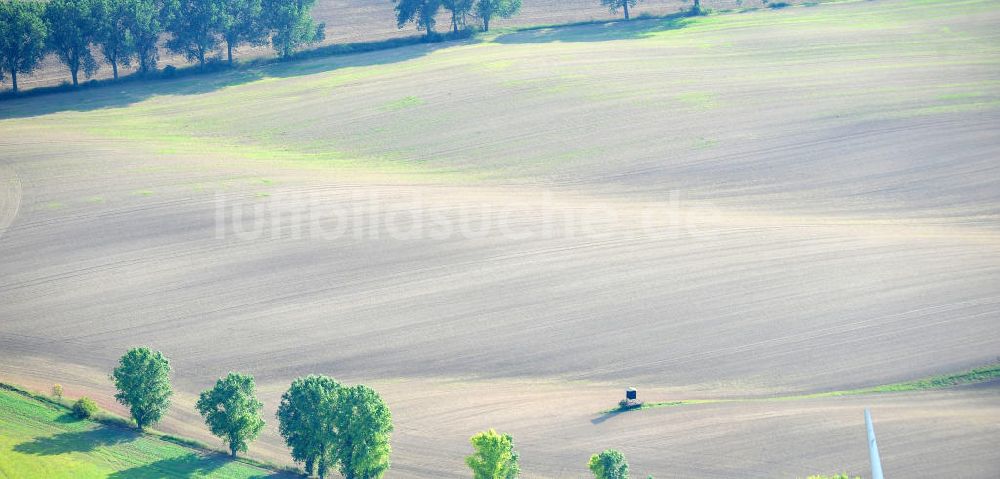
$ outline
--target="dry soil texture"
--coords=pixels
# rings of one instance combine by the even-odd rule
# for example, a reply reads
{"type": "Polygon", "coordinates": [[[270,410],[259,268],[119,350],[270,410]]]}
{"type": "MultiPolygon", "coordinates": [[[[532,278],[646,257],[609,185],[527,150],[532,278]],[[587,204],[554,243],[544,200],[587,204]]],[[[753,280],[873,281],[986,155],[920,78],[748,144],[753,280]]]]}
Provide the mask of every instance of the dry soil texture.
{"type": "MultiPolygon", "coordinates": [[[[623,449],[637,474],[665,477],[795,477],[815,473],[862,473],[868,465],[862,409],[872,406],[889,477],[994,477],[1000,472],[1000,389],[994,385],[880,396],[704,405],[600,416],[632,384],[646,400],[782,395],[891,383],[993,362],[1000,353],[1000,2],[975,0],[859,2],[668,21],[663,19],[500,34],[459,44],[433,45],[262,67],[221,74],[0,103],[0,155],[6,230],[0,239],[0,378],[44,389],[60,381],[71,395],[87,392],[111,408],[108,372],[125,348],[145,343],[172,357],[179,398],[162,429],[206,437],[191,406],[196,393],[230,369],[256,374],[271,416],[281,391],[297,374],[320,373],[373,385],[385,395],[395,415],[393,477],[463,477],[468,436],[490,426],[516,435],[526,477],[583,477],[588,454],[610,447],[623,449]]],[[[252,453],[280,460],[285,457],[273,420],[252,453]]]]}

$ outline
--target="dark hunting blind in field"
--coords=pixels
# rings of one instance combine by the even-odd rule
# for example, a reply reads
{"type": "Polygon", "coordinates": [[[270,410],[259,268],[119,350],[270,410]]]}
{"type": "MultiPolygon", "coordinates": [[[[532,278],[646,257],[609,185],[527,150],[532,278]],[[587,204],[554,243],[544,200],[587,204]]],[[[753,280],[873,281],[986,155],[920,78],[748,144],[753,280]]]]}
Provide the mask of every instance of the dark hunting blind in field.
{"type": "Polygon", "coordinates": [[[619,407],[624,410],[637,408],[643,405],[643,403],[637,399],[637,390],[633,387],[628,387],[625,392],[625,398],[619,402],[619,407]]]}

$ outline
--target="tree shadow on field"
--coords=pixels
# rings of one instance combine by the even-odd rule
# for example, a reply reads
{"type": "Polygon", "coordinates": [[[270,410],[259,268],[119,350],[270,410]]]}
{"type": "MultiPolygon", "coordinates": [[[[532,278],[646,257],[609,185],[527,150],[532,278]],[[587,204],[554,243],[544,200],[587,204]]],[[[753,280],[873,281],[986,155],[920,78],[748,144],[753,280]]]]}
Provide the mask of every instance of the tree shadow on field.
{"type": "Polygon", "coordinates": [[[31,89],[22,96],[0,96],[0,120],[32,117],[67,111],[80,112],[123,107],[157,96],[202,94],[267,78],[288,78],[338,70],[342,68],[383,65],[401,62],[424,56],[438,49],[467,43],[471,40],[432,43],[413,43],[384,49],[375,48],[366,43],[355,48],[372,48],[348,54],[352,45],[333,45],[302,53],[299,57],[284,61],[271,59],[248,63],[234,68],[222,67],[216,71],[200,72],[194,67],[180,69],[177,78],[165,78],[158,76],[146,78],[129,76],[118,82],[107,80],[79,88],[33,94],[31,89]]]}
{"type": "Polygon", "coordinates": [[[634,39],[643,38],[652,33],[680,29],[691,23],[691,17],[687,11],[652,19],[635,19],[628,21],[621,20],[584,23],[579,25],[526,29],[499,36],[493,41],[503,44],[524,44],[558,42],[595,42],[634,39]]]}
{"type": "Polygon", "coordinates": [[[590,420],[590,422],[595,425],[598,425],[608,420],[629,411],[615,409],[617,410],[606,411],[602,413],[598,416],[590,420]]]}
{"type": "MultiPolygon", "coordinates": [[[[109,474],[108,479],[157,479],[166,477],[183,478],[208,477],[231,461],[223,455],[201,455],[192,453],[162,460],[109,474]]],[[[260,475],[248,476],[254,479],[294,477],[289,474],[271,473],[261,470],[260,475]]]]}
{"type": "Polygon", "coordinates": [[[132,441],[140,436],[137,432],[107,427],[99,427],[91,430],[72,432],[64,432],[49,436],[35,438],[31,441],[15,445],[13,449],[20,453],[36,455],[56,455],[73,452],[91,452],[99,447],[112,446],[132,441]]]}

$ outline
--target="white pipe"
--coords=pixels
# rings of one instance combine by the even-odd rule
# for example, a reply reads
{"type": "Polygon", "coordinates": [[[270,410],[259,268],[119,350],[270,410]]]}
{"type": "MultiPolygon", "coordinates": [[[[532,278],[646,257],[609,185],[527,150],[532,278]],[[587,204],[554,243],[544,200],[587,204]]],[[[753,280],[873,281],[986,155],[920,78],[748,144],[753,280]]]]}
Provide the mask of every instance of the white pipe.
{"type": "Polygon", "coordinates": [[[877,444],[876,438],[869,410],[866,407],[865,412],[865,418],[868,438],[870,459],[872,474],[872,479],[884,479],[877,444]]]}

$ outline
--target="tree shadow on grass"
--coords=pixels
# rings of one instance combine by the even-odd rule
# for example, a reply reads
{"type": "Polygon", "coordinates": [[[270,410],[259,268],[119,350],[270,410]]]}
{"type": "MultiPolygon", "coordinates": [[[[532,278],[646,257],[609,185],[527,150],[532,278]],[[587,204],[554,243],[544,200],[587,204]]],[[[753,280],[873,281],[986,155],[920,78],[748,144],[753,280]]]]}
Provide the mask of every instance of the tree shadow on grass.
{"type": "Polygon", "coordinates": [[[15,445],[13,449],[21,453],[36,455],[56,455],[74,452],[91,452],[99,447],[112,446],[132,441],[140,437],[137,432],[107,427],[98,427],[90,430],[71,432],[64,432],[49,436],[35,438],[31,441],[15,445]]]}
{"type": "Polygon", "coordinates": [[[76,417],[71,413],[64,413],[55,419],[56,423],[64,424],[73,423],[82,421],[76,417]]]}
{"type": "Polygon", "coordinates": [[[21,97],[0,96],[0,120],[32,117],[67,111],[83,112],[101,109],[124,107],[157,96],[202,94],[271,77],[284,78],[315,74],[343,68],[391,64],[421,57],[438,49],[461,44],[454,42],[422,43],[413,41],[409,43],[391,44],[385,48],[370,44],[347,45],[334,45],[301,54],[298,58],[286,61],[270,59],[253,62],[233,68],[220,67],[215,71],[198,71],[195,67],[179,69],[177,78],[149,77],[127,77],[117,82],[103,80],[81,88],[55,92],[44,92],[33,94],[31,90],[21,97]]]}
{"type": "Polygon", "coordinates": [[[643,38],[652,33],[683,28],[691,22],[692,18],[688,12],[680,12],[675,14],[653,19],[639,19],[628,21],[593,22],[570,26],[564,26],[521,30],[516,32],[499,36],[493,41],[503,44],[524,44],[558,42],[595,42],[643,38]]]}
{"type": "Polygon", "coordinates": [[[108,476],[108,479],[150,479],[168,477],[188,478],[208,476],[225,465],[224,461],[201,456],[197,454],[191,453],[185,455],[161,460],[148,464],[116,472],[108,476]]]}
{"type": "MultiPolygon", "coordinates": [[[[228,464],[230,460],[222,455],[203,455],[191,453],[180,456],[161,460],[148,464],[116,472],[108,476],[108,479],[157,479],[166,477],[175,478],[191,478],[210,477],[217,471],[228,464]]],[[[248,476],[252,478],[273,478],[294,477],[288,474],[272,473],[262,470],[259,475],[248,476]]]]}

